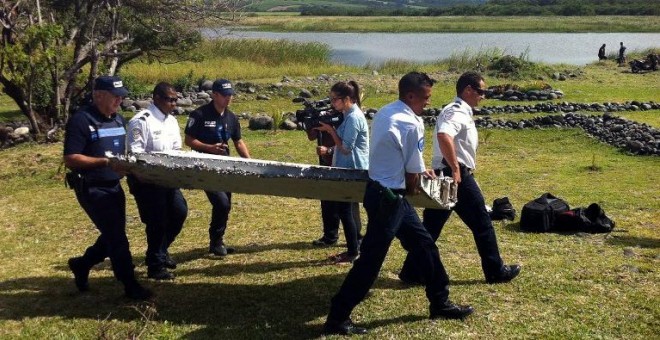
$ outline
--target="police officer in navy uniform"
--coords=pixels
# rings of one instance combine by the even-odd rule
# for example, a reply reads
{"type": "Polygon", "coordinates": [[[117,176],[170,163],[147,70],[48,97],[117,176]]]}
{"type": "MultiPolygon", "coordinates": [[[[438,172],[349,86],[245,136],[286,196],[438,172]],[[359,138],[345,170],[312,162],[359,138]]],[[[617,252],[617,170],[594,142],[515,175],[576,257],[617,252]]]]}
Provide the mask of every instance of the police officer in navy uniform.
{"type": "MultiPolygon", "coordinates": [[[[501,283],[510,281],[520,273],[521,269],[520,265],[504,265],[499,252],[495,231],[490,217],[485,207],[485,202],[480,189],[472,174],[476,166],[476,153],[478,142],[477,128],[473,120],[472,108],[477,106],[485,94],[486,88],[483,77],[478,72],[467,72],[459,77],[456,86],[457,95],[453,102],[444,107],[437,119],[436,124],[432,165],[438,175],[441,171],[445,176],[451,176],[458,185],[457,203],[452,210],[425,209],[423,213],[423,223],[435,241],[438,239],[443,227],[450,216],[453,209],[471,230],[481,259],[482,270],[488,283],[501,283]]],[[[420,284],[425,281],[421,271],[415,264],[413,256],[409,254],[399,275],[403,281],[413,284],[420,284]]]]}
{"type": "MultiPolygon", "coordinates": [[[[217,79],[212,86],[211,102],[202,106],[190,113],[185,130],[185,143],[195,151],[212,154],[230,156],[228,143],[231,139],[238,154],[244,158],[250,158],[247,146],[241,137],[241,128],[237,117],[228,107],[235,93],[231,82],[225,79],[217,79]]],[[[219,256],[224,256],[234,252],[234,249],[225,245],[224,238],[231,205],[231,192],[205,191],[212,206],[212,216],[209,229],[210,244],[209,253],[219,256]]]]}
{"type": "Polygon", "coordinates": [[[362,334],[368,331],[364,328],[354,325],[350,318],[350,314],[357,304],[363,300],[376,278],[394,237],[398,237],[402,245],[415,260],[416,265],[422,268],[426,282],[426,295],[430,303],[430,318],[462,319],[473,312],[472,307],[457,305],[449,301],[449,279],[441,261],[436,244],[422,224],[415,210],[403,196],[418,194],[420,176],[436,177],[431,170],[425,170],[422,151],[424,144],[424,124],[418,116],[429,102],[434,81],[424,73],[410,72],[399,80],[399,100],[385,106],[375,115],[372,125],[369,158],[369,179],[363,200],[368,216],[367,229],[360,248],[361,255],[354,263],[337,294],[332,298],[330,311],[322,331],[327,334],[362,334]]]}
{"type": "Polygon", "coordinates": [[[69,259],[68,264],[73,273],[78,290],[86,292],[89,288],[88,277],[90,269],[95,265],[104,261],[106,257],[110,258],[115,277],[124,284],[126,296],[133,299],[142,300],[148,299],[152,294],[149,290],[140,285],[136,279],[126,232],[125,195],[120,183],[123,173],[122,169],[110,167],[110,160],[106,156],[108,152],[117,155],[125,154],[126,139],[125,120],[117,111],[122,99],[129,92],[124,88],[120,78],[111,76],[100,76],[95,81],[92,95],[93,103],[89,106],[83,107],[67,121],[63,157],[65,165],[73,172],[67,173],[67,182],[74,189],[77,200],[100,232],[100,235],[94,244],[87,249],[83,256],[69,259]]]}
{"type": "MultiPolygon", "coordinates": [[[[141,220],[146,226],[147,247],[145,261],[148,268],[148,277],[157,280],[170,280],[174,278],[173,274],[166,269],[176,269],[176,263],[170,256],[168,251],[169,247],[181,230],[188,213],[187,203],[179,188],[170,188],[144,182],[132,175],[127,175],[127,182],[137,204],[141,220]]],[[[177,93],[171,84],[161,82],[154,87],[153,94],[153,102],[148,108],[137,113],[129,122],[128,136],[129,150],[134,153],[179,150],[183,147],[178,123],[176,119],[171,113],[176,107],[177,93]]]]}

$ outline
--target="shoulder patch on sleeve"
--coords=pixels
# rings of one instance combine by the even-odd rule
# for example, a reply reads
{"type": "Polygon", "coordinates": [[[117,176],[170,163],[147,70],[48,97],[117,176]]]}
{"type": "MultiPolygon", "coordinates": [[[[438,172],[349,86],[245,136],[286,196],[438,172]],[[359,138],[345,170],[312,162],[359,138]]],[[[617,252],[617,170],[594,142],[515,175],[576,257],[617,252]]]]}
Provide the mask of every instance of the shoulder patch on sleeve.
{"type": "Polygon", "coordinates": [[[190,116],[188,120],[187,127],[191,128],[189,127],[192,127],[195,123],[195,118],[191,117],[190,116]]]}
{"type": "Polygon", "coordinates": [[[132,136],[133,140],[137,140],[141,139],[142,135],[142,133],[140,129],[138,128],[133,128],[131,131],[132,136]]]}
{"type": "MultiPolygon", "coordinates": [[[[450,120],[454,115],[454,104],[453,106],[444,110],[441,114],[441,118],[444,120],[450,120]]],[[[460,107],[460,106],[461,105],[457,106],[460,107]]]]}

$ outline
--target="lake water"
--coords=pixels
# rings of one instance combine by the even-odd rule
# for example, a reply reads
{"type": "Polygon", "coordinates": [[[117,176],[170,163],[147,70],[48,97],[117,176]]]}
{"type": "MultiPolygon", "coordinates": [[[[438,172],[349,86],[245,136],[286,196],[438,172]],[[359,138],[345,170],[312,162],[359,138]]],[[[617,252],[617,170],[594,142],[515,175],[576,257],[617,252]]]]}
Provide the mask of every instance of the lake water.
{"type": "Polygon", "coordinates": [[[380,63],[387,60],[394,59],[425,62],[448,58],[454,53],[461,53],[468,49],[475,51],[497,48],[502,49],[508,54],[517,56],[526,52],[531,61],[583,65],[596,61],[598,49],[603,43],[607,44],[606,53],[617,52],[621,41],[627,48],[627,52],[660,46],[660,33],[335,33],[313,32],[307,33],[287,32],[275,32],[237,31],[229,33],[225,31],[204,30],[203,34],[208,37],[215,37],[221,35],[234,38],[250,38],[281,39],[302,42],[319,42],[327,44],[332,49],[332,60],[339,63],[362,66],[368,63],[380,63]]]}

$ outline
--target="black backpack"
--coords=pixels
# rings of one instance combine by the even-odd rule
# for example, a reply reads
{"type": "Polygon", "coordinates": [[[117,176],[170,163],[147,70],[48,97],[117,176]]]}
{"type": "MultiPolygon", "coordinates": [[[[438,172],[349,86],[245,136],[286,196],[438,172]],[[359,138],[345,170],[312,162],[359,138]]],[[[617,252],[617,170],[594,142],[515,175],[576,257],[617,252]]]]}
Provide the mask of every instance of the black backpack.
{"type": "Polygon", "coordinates": [[[571,210],[567,202],[561,199],[556,197],[550,193],[545,193],[538,198],[529,202],[523,206],[521,213],[520,226],[521,230],[533,232],[547,232],[553,230],[558,215],[571,210]]]}
{"type": "Polygon", "coordinates": [[[597,203],[593,203],[586,208],[580,207],[560,214],[557,218],[557,222],[555,228],[556,231],[560,231],[573,232],[578,231],[590,233],[609,233],[615,228],[615,222],[605,215],[604,211],[597,203]]]}

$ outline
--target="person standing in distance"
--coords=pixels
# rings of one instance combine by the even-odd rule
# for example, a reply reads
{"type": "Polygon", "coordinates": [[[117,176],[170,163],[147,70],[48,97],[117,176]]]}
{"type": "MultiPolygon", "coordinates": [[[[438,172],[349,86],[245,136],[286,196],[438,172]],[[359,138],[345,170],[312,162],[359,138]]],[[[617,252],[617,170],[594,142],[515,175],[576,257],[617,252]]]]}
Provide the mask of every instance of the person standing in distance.
{"type": "Polygon", "coordinates": [[[624,66],[625,62],[625,52],[626,48],[623,44],[623,42],[620,42],[620,46],[617,60],[619,65],[620,66],[624,66]]]}
{"type": "MultiPolygon", "coordinates": [[[[332,126],[321,122],[317,130],[328,133],[334,142],[334,147],[317,146],[317,152],[320,156],[333,155],[332,166],[353,169],[368,169],[369,135],[368,124],[364,115],[360,108],[360,87],[354,80],[348,82],[339,82],[333,85],[330,91],[331,104],[333,108],[344,115],[344,120],[336,129],[332,126]]],[[[355,217],[360,215],[355,210],[359,210],[359,204],[350,202],[331,202],[343,225],[348,250],[332,257],[335,263],[352,263],[359,255],[359,245],[361,224],[355,222],[355,217]]]]}
{"type": "Polygon", "coordinates": [[[431,170],[426,170],[423,159],[424,127],[422,120],[418,117],[429,102],[434,81],[425,73],[411,72],[402,77],[399,82],[399,100],[385,106],[378,111],[373,120],[369,154],[369,179],[364,196],[364,204],[368,217],[367,229],[361,247],[361,252],[336,295],[332,298],[330,310],[323,328],[325,334],[365,334],[367,329],[354,325],[350,318],[351,311],[363,300],[376,278],[394,237],[399,238],[403,247],[413,256],[417,264],[422,268],[426,282],[426,295],[430,303],[430,318],[461,319],[473,313],[473,307],[456,305],[449,301],[449,279],[441,261],[436,244],[422,224],[415,210],[403,196],[418,194],[420,175],[435,177],[431,170]]]}
{"type": "Polygon", "coordinates": [[[64,164],[72,171],[67,174],[67,182],[74,191],[80,205],[90,218],[100,233],[95,243],[87,249],[82,256],[68,259],[68,265],[74,275],[75,286],[82,292],[89,290],[88,276],[91,268],[95,265],[104,261],[106,257],[110,258],[115,278],[123,283],[126,296],[132,299],[145,300],[152,296],[152,292],[140,285],[136,279],[126,231],[126,210],[125,195],[119,181],[123,176],[123,169],[110,166],[110,161],[105,154],[124,155],[126,150],[125,120],[117,111],[122,100],[128,93],[119,77],[107,76],[100,76],[95,81],[92,95],[93,101],[91,105],[83,107],[67,121],[63,155],[64,164]]]}
{"type": "MultiPolygon", "coordinates": [[[[212,86],[211,102],[202,106],[190,113],[185,130],[185,144],[197,152],[228,156],[230,155],[228,143],[231,138],[238,154],[244,158],[250,158],[247,146],[241,137],[241,129],[237,116],[227,108],[231,103],[234,92],[231,82],[225,79],[217,79],[212,86]]],[[[205,191],[212,206],[212,216],[209,229],[210,244],[209,253],[219,256],[224,256],[234,252],[234,249],[225,245],[224,238],[231,205],[231,192],[205,191]]]]}
{"type": "Polygon", "coordinates": [[[599,60],[606,60],[607,58],[605,48],[606,50],[606,44],[603,44],[599,49],[598,54],[599,60]]]}
{"type": "MultiPolygon", "coordinates": [[[[145,230],[147,241],[147,247],[145,261],[148,268],[148,277],[157,280],[170,280],[174,278],[173,274],[166,269],[176,269],[176,262],[171,259],[168,251],[169,247],[181,230],[188,213],[187,203],[179,188],[170,188],[144,182],[137,177],[129,174],[126,179],[131,192],[135,198],[141,220],[146,226],[145,230]]],[[[130,120],[128,138],[130,152],[136,153],[181,150],[182,142],[178,122],[171,112],[176,108],[177,94],[173,86],[162,81],[154,87],[153,94],[153,103],[146,109],[139,112],[130,120]]]]}
{"type": "MultiPolygon", "coordinates": [[[[485,207],[485,201],[478,185],[474,178],[473,173],[476,168],[476,153],[478,142],[478,133],[473,118],[473,110],[484,97],[486,90],[484,79],[478,72],[466,72],[459,77],[456,86],[457,95],[453,102],[444,107],[436,121],[436,136],[434,140],[432,166],[436,173],[451,176],[458,185],[457,203],[452,210],[428,209],[423,210],[423,224],[435,241],[438,239],[443,227],[450,216],[453,209],[471,230],[481,259],[482,270],[488,283],[501,283],[510,281],[520,273],[521,269],[520,265],[504,265],[499,252],[495,231],[490,217],[485,207]]],[[[399,275],[402,281],[413,284],[424,283],[423,269],[416,264],[413,255],[409,254],[399,275]]]]}

